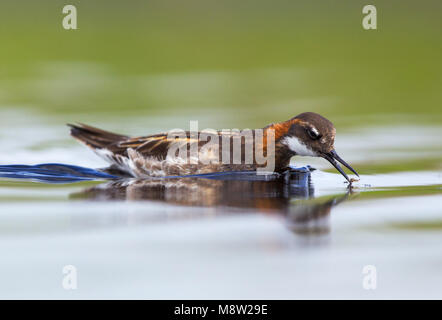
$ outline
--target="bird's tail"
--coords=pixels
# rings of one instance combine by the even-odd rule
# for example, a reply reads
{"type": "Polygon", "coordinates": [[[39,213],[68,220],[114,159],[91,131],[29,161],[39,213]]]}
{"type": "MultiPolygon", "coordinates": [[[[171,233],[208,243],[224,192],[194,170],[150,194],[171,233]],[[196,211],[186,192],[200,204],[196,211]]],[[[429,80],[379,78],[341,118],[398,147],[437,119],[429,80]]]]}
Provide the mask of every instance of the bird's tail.
{"type": "Polygon", "coordinates": [[[90,126],[83,124],[73,125],[75,124],[67,124],[71,129],[71,135],[75,138],[93,149],[99,149],[108,148],[114,144],[120,141],[124,140],[128,138],[128,136],[113,133],[106,131],[90,126]]]}

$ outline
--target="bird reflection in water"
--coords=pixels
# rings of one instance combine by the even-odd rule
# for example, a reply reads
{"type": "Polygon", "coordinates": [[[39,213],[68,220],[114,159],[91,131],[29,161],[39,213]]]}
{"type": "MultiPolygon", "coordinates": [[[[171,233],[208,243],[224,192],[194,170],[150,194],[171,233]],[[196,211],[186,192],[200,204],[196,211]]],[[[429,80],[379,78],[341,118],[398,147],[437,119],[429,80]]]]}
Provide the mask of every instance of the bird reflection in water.
{"type": "MultiPolygon", "coordinates": [[[[257,212],[284,216],[290,229],[297,234],[308,235],[328,234],[330,230],[329,217],[332,208],[347,199],[351,191],[337,196],[322,198],[314,198],[314,188],[310,178],[310,168],[305,170],[289,171],[282,175],[274,176],[258,176],[249,174],[214,177],[159,178],[138,180],[134,179],[123,179],[106,183],[86,189],[74,195],[77,198],[101,201],[117,200],[132,201],[157,201],[180,206],[205,207],[214,208],[217,214],[223,214],[227,212],[257,212]]],[[[215,211],[211,210],[211,215],[215,211]]]]}

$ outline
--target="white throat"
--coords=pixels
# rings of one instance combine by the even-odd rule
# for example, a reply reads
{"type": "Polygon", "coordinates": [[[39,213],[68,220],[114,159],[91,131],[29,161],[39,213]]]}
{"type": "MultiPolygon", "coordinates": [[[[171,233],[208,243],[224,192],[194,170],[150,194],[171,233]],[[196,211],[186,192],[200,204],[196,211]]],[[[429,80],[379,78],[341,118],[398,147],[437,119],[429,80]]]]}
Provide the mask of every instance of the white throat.
{"type": "Polygon", "coordinates": [[[285,137],[282,141],[282,144],[286,145],[289,149],[295,153],[300,156],[307,156],[316,157],[317,155],[314,151],[309,148],[304,144],[296,137],[292,136],[287,136],[289,137],[285,137]]]}

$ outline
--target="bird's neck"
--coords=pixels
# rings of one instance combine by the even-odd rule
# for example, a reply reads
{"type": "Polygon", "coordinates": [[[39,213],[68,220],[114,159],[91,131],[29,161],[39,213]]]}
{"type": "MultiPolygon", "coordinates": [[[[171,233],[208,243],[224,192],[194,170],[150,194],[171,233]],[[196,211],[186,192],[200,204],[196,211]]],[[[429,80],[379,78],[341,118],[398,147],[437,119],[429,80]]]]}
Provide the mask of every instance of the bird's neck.
{"type": "Polygon", "coordinates": [[[290,127],[297,121],[293,119],[287,121],[271,124],[264,128],[264,143],[266,151],[269,153],[269,157],[271,153],[270,148],[266,148],[269,144],[268,137],[274,135],[274,154],[273,154],[275,161],[275,171],[280,171],[284,169],[289,165],[291,157],[295,155],[283,142],[282,144],[284,138],[287,137],[290,127]],[[273,134],[268,134],[268,130],[273,130],[273,134]]]}

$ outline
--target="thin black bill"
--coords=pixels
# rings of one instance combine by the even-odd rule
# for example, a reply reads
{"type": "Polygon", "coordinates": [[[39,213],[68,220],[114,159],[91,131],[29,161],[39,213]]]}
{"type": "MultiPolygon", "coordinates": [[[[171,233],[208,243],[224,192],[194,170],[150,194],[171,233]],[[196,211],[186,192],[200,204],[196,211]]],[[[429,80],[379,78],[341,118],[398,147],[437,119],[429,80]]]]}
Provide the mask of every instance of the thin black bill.
{"type": "Polygon", "coordinates": [[[346,179],[347,181],[351,182],[349,178],[338,163],[337,161],[343,165],[359,177],[358,173],[347,163],[337,154],[335,150],[330,151],[332,152],[326,153],[322,156],[331,163],[346,179]]]}

